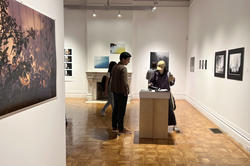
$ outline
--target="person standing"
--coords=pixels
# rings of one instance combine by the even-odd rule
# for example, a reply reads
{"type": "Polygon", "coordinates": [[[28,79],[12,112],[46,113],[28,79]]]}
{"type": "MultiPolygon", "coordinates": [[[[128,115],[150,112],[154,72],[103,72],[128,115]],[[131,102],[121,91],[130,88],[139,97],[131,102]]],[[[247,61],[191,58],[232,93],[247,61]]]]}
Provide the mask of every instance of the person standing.
{"type": "Polygon", "coordinates": [[[127,130],[124,127],[124,118],[126,110],[127,102],[129,91],[128,79],[127,72],[127,68],[125,67],[130,61],[131,56],[128,52],[124,52],[120,54],[120,62],[116,65],[115,65],[112,70],[111,89],[112,93],[113,91],[114,99],[114,109],[112,113],[112,122],[113,132],[117,132],[118,129],[120,133],[126,133],[127,130]]]}
{"type": "Polygon", "coordinates": [[[112,74],[111,72],[115,64],[116,65],[117,63],[113,61],[112,60],[109,64],[109,68],[107,73],[106,76],[105,86],[104,95],[108,97],[108,99],[106,103],[102,109],[101,111],[101,115],[104,116],[105,116],[105,112],[108,106],[111,105],[113,111],[114,105],[114,100],[113,93],[111,91],[111,86],[110,82],[112,74]]]}
{"type": "MultiPolygon", "coordinates": [[[[149,86],[153,86],[162,89],[167,89],[171,94],[171,88],[169,87],[175,84],[175,78],[171,73],[167,72],[165,61],[161,60],[157,63],[157,69],[153,77],[150,81],[149,86]]],[[[176,120],[174,112],[173,107],[169,106],[169,113],[168,118],[169,116],[168,124],[169,126],[173,126],[174,131],[175,130],[179,130],[176,126],[176,120]]]]}
{"type": "Polygon", "coordinates": [[[152,64],[151,68],[147,71],[146,78],[148,80],[148,84],[153,77],[154,75],[155,70],[156,72],[157,62],[153,61],[152,64]]]}

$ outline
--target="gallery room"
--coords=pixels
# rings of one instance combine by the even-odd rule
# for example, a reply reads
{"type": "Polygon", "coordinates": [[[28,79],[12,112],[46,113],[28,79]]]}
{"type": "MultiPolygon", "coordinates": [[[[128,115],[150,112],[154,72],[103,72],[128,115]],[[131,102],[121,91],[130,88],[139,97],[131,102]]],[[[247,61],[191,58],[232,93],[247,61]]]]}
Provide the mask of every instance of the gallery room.
{"type": "Polygon", "coordinates": [[[245,0],[0,0],[0,112],[0,166],[67,166],[102,165],[112,166],[125,165],[189,165],[250,166],[250,66],[249,52],[250,46],[250,0],[245,0]]]}

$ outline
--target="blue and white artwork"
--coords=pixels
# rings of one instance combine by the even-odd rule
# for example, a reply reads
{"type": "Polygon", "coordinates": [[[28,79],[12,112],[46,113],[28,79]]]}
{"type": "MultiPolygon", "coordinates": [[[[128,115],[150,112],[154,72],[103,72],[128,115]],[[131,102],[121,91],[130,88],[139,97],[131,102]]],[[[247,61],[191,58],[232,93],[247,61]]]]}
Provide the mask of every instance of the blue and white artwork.
{"type": "Polygon", "coordinates": [[[108,68],[109,64],[109,56],[95,56],[94,59],[94,68],[108,68]]]}

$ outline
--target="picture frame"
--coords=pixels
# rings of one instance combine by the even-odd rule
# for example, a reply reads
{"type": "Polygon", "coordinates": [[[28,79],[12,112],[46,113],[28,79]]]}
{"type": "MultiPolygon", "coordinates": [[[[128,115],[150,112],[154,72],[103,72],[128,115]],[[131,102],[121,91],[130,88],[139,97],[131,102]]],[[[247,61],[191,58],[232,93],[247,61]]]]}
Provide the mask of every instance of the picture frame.
{"type": "Polygon", "coordinates": [[[195,57],[191,57],[190,60],[190,72],[194,72],[195,64],[195,57]]]}
{"type": "Polygon", "coordinates": [[[229,50],[228,52],[228,56],[227,73],[227,77],[228,79],[232,79],[242,81],[243,79],[243,73],[244,57],[244,47],[240,48],[238,48],[229,50]]]}
{"type": "Polygon", "coordinates": [[[215,57],[214,72],[214,76],[217,77],[225,78],[225,71],[226,55],[226,50],[222,51],[215,52],[215,57]]]}
{"type": "Polygon", "coordinates": [[[150,69],[152,69],[153,63],[158,63],[158,61],[163,60],[165,62],[166,66],[166,70],[169,71],[169,52],[150,52],[150,69]]]}
{"type": "Polygon", "coordinates": [[[121,54],[121,53],[126,51],[125,46],[125,44],[121,43],[110,43],[110,54],[121,54]]]}
{"type": "Polygon", "coordinates": [[[97,69],[107,69],[109,66],[109,56],[95,56],[94,59],[94,68],[97,69]]]}
{"type": "Polygon", "coordinates": [[[55,99],[57,95],[57,66],[56,43],[56,25],[54,20],[39,12],[15,0],[1,0],[1,14],[0,22],[4,23],[4,26],[1,25],[1,32],[0,47],[1,51],[0,58],[1,59],[0,68],[0,115],[6,117],[23,110],[28,110],[27,108],[34,107],[34,104],[39,105],[49,100],[55,99]]]}

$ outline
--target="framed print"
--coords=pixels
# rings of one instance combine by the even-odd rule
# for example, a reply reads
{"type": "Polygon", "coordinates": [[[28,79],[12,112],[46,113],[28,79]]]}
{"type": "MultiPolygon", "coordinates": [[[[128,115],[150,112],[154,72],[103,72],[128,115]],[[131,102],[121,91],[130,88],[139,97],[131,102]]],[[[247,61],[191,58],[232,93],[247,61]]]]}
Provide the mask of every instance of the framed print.
{"type": "Polygon", "coordinates": [[[228,63],[227,78],[229,79],[240,80],[242,81],[243,76],[243,72],[244,56],[244,48],[236,48],[238,49],[233,49],[228,51],[228,63]]]}
{"type": "Polygon", "coordinates": [[[64,54],[67,55],[72,55],[72,49],[64,49],[64,54]]]}
{"type": "Polygon", "coordinates": [[[55,24],[54,20],[42,14],[35,10],[20,3],[15,0],[1,0],[0,19],[1,24],[0,27],[0,71],[0,116],[12,113],[18,110],[38,103],[56,97],[56,72],[57,66],[56,61],[55,24]]]}
{"type": "Polygon", "coordinates": [[[207,69],[207,60],[205,60],[205,69],[207,69]]]}
{"type": "Polygon", "coordinates": [[[125,44],[117,43],[110,43],[110,54],[121,54],[121,53],[126,51],[125,48],[125,44]]]}
{"type": "Polygon", "coordinates": [[[217,77],[225,78],[225,67],[226,55],[226,51],[220,51],[215,53],[215,57],[214,72],[214,76],[217,77]]]}
{"type": "Polygon", "coordinates": [[[195,64],[195,57],[191,57],[190,60],[190,72],[194,72],[195,64]]]}
{"type": "Polygon", "coordinates": [[[201,69],[201,60],[199,60],[199,69],[201,69]]]}
{"type": "Polygon", "coordinates": [[[167,52],[150,52],[150,67],[152,70],[153,63],[157,63],[158,61],[163,60],[165,62],[167,71],[169,71],[169,53],[167,52]]]}
{"type": "Polygon", "coordinates": [[[94,68],[108,68],[109,66],[109,56],[95,56],[94,59],[94,68]]]}

